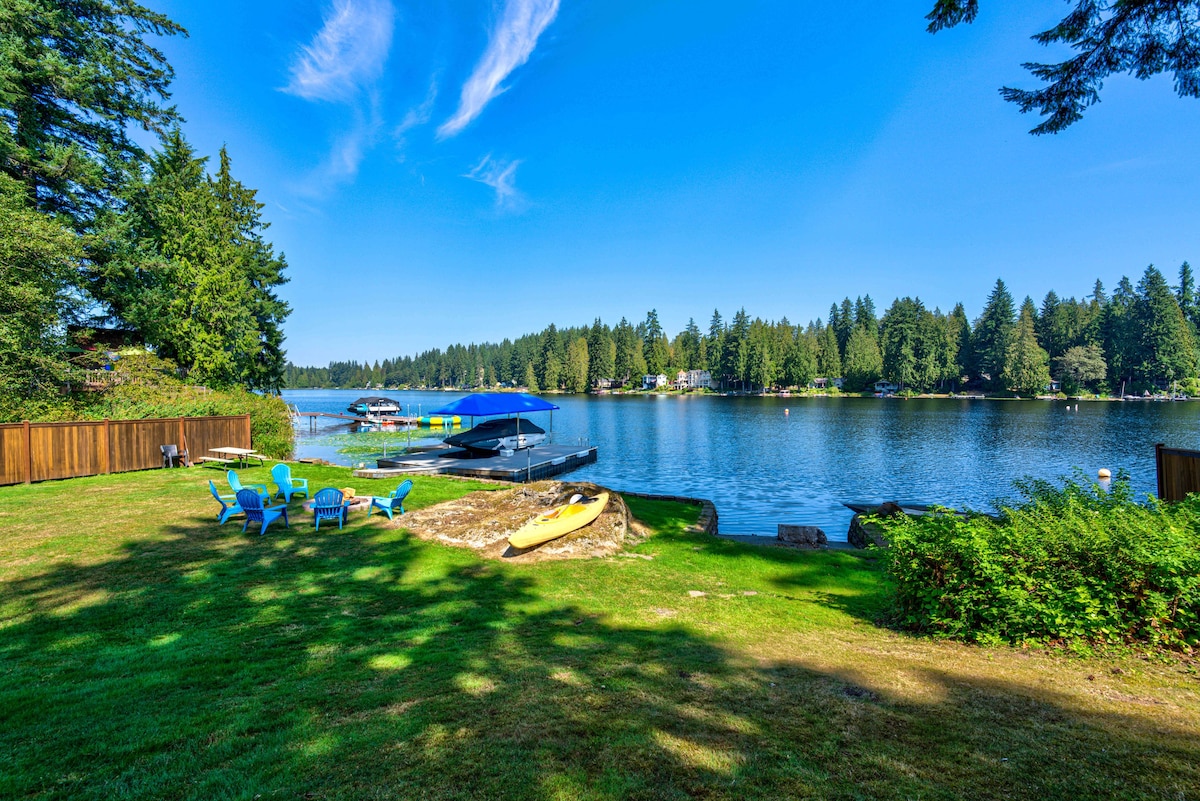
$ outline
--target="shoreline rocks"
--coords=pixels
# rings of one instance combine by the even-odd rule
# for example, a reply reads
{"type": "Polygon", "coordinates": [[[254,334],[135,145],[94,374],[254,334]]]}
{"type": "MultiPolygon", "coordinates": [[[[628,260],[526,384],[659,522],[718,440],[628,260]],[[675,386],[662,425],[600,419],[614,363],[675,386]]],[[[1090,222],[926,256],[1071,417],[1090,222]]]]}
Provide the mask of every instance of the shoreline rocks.
{"type": "Polygon", "coordinates": [[[818,549],[826,547],[828,539],[823,530],[815,526],[782,524],[778,524],[777,531],[777,539],[781,542],[797,547],[818,549]]]}

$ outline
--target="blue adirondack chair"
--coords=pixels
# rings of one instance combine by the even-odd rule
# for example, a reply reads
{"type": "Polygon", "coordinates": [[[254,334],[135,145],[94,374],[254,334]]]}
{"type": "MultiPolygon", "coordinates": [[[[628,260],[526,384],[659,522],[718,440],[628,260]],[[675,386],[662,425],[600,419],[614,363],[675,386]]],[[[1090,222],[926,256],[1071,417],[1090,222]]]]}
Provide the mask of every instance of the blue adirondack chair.
{"type": "Polygon", "coordinates": [[[244,533],[250,522],[257,522],[261,524],[260,535],[264,534],[270,523],[282,516],[286,528],[289,524],[286,506],[281,505],[274,507],[264,506],[262,498],[253,490],[244,489],[237,492],[237,503],[245,513],[246,519],[243,528],[244,533]]]}
{"type": "Polygon", "coordinates": [[[317,492],[313,499],[312,508],[316,530],[319,530],[319,525],[322,519],[328,520],[337,519],[340,531],[345,521],[350,505],[344,501],[343,493],[339,490],[334,488],[324,488],[317,492]]]}
{"type": "Polygon", "coordinates": [[[231,489],[236,493],[244,489],[253,489],[266,502],[271,496],[271,495],[266,485],[260,484],[243,485],[234,469],[227,472],[227,481],[231,489]]]}
{"type": "Polygon", "coordinates": [[[275,497],[279,495],[283,495],[285,503],[290,503],[292,495],[302,493],[305,497],[309,497],[308,479],[292,477],[289,465],[282,463],[277,463],[271,470],[271,475],[277,486],[277,492],[275,497]]]}
{"type": "Polygon", "coordinates": [[[210,480],[209,483],[211,492],[213,496],[221,505],[221,510],[218,514],[218,521],[219,525],[224,523],[234,514],[242,513],[243,511],[237,501],[236,495],[220,495],[217,490],[214,483],[210,480]]]}
{"type": "Polygon", "coordinates": [[[386,496],[374,496],[368,509],[368,518],[374,508],[379,508],[388,515],[389,520],[393,519],[393,512],[398,509],[401,514],[405,513],[403,501],[412,489],[412,480],[405,480],[391,493],[386,496]]]}

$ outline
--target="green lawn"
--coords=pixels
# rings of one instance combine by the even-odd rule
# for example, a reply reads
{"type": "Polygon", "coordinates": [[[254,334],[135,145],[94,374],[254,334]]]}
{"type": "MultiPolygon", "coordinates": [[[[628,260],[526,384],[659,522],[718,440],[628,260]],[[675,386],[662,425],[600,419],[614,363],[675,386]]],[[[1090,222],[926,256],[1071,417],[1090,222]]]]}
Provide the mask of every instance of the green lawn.
{"type": "MultiPolygon", "coordinates": [[[[535,799],[714,798],[1200,798],[1200,686],[1194,665],[1183,660],[1099,659],[928,641],[875,626],[886,598],[878,563],[860,554],[759,549],[686,532],[694,507],[629,499],[631,509],[658,533],[620,558],[517,565],[479,559],[471,552],[419,541],[383,518],[356,512],[345,530],[324,526],[318,534],[295,501],[292,528],[243,535],[236,519],[219,528],[205,481],[220,472],[193,468],[0,488],[0,799],[240,798],[531,798],[535,799]]],[[[426,506],[484,486],[450,479],[417,477],[409,508],[426,506]]],[[[350,478],[342,468],[294,466],[314,483],[382,493],[393,484],[350,478]]],[[[246,482],[266,481],[266,469],[244,470],[246,482]]]]}

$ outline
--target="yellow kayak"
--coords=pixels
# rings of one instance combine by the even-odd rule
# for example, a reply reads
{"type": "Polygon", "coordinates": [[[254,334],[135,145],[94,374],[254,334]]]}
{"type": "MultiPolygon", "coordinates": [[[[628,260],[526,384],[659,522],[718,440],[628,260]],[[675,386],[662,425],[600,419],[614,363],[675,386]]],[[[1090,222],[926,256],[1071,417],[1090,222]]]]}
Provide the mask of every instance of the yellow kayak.
{"type": "Polygon", "coordinates": [[[512,534],[509,538],[510,546],[519,549],[528,548],[562,536],[592,523],[603,511],[607,505],[609,494],[602,492],[594,498],[560,506],[543,513],[512,534]]]}

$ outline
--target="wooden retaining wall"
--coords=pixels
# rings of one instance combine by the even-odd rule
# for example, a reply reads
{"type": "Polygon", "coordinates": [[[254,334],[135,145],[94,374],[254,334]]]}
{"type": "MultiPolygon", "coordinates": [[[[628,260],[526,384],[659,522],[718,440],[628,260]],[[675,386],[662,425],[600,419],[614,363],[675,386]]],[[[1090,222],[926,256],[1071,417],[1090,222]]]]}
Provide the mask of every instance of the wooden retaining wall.
{"type": "Polygon", "coordinates": [[[0,485],[4,485],[157,468],[162,466],[161,445],[174,444],[188,451],[193,459],[205,455],[211,447],[251,447],[250,415],[228,416],[130,420],[118,420],[0,424],[0,485]]]}
{"type": "Polygon", "coordinates": [[[1169,448],[1162,444],[1156,444],[1155,451],[1158,496],[1160,500],[1171,502],[1183,500],[1190,493],[1200,492],[1200,451],[1169,448]]]}

